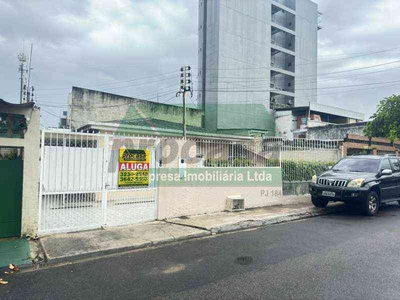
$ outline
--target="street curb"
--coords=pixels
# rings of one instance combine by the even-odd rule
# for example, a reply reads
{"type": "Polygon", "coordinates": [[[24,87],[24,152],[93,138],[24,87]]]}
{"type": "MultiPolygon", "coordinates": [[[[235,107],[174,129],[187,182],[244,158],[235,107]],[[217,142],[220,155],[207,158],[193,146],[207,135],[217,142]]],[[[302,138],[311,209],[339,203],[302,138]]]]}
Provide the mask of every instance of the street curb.
{"type": "Polygon", "coordinates": [[[168,238],[160,240],[154,241],[145,242],[140,244],[118,248],[95,251],[68,256],[64,257],[59,257],[53,258],[48,255],[44,245],[40,243],[43,250],[45,254],[45,261],[40,263],[36,266],[40,268],[42,267],[49,266],[66,263],[71,263],[78,260],[89,259],[89,258],[105,256],[118,253],[128,252],[134,250],[142,249],[177,242],[209,236],[211,235],[211,232],[205,230],[202,232],[195,233],[185,236],[168,238]]]}
{"type": "MultiPolygon", "coordinates": [[[[60,264],[71,263],[78,260],[82,260],[97,257],[105,256],[113,254],[127,252],[135,250],[149,248],[162,245],[171,244],[175,242],[185,241],[220,234],[244,230],[254,228],[259,228],[267,226],[285,223],[293,221],[331,214],[343,211],[345,210],[344,205],[330,207],[323,209],[303,211],[294,213],[270,218],[262,220],[247,220],[237,223],[219,227],[209,228],[195,227],[204,231],[175,238],[168,238],[156,241],[147,242],[140,244],[119,248],[95,251],[63,257],[50,258],[42,242],[39,241],[45,255],[45,261],[33,265],[33,268],[40,268],[60,264]]],[[[194,226],[187,225],[166,221],[168,223],[188,227],[192,227],[194,226]]]]}
{"type": "Polygon", "coordinates": [[[332,207],[316,211],[307,211],[294,213],[275,217],[269,218],[262,220],[247,220],[225,226],[206,229],[204,230],[209,230],[213,234],[217,234],[230,232],[244,230],[252,228],[264,227],[266,226],[280,224],[298,220],[300,220],[319,216],[326,215],[344,211],[346,207],[340,206],[337,207],[332,207]]]}

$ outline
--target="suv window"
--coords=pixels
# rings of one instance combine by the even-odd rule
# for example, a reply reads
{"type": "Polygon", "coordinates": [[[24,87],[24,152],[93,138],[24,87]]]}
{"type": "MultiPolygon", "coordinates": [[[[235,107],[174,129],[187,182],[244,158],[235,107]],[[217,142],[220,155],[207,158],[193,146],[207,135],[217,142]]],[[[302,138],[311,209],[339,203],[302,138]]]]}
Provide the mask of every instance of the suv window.
{"type": "Polygon", "coordinates": [[[384,159],[383,161],[382,159],[381,166],[381,170],[383,170],[387,169],[391,170],[391,166],[389,162],[389,159],[384,159]]]}
{"type": "Polygon", "coordinates": [[[347,157],[342,159],[334,166],[332,170],[336,172],[356,172],[375,173],[379,171],[380,163],[382,162],[378,159],[364,158],[362,158],[347,157]]]}
{"type": "Polygon", "coordinates": [[[392,165],[393,172],[395,173],[400,172],[400,163],[398,159],[396,158],[390,158],[390,161],[392,165]]]}

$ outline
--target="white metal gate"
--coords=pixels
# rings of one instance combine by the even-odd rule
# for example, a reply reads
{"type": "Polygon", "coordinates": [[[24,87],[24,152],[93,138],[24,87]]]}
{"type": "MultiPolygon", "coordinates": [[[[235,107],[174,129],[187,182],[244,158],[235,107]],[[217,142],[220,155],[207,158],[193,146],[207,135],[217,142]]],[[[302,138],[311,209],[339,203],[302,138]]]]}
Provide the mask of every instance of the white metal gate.
{"type": "Polygon", "coordinates": [[[39,207],[39,235],[52,233],[77,231],[109,226],[127,225],[156,219],[157,199],[157,188],[155,180],[156,176],[151,177],[150,186],[122,188],[118,186],[118,164],[119,152],[120,148],[145,149],[150,150],[150,169],[153,175],[157,172],[156,147],[158,140],[154,138],[132,137],[114,135],[46,130],[42,132],[39,207]]]}

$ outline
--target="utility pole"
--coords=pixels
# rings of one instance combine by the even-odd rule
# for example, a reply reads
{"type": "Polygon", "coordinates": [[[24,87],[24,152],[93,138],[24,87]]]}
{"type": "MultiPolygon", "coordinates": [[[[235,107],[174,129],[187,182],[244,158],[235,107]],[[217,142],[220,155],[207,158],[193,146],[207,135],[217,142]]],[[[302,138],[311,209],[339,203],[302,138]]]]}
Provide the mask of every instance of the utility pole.
{"type": "Polygon", "coordinates": [[[183,93],[183,137],[186,138],[186,93],[183,93]]]}
{"type": "Polygon", "coordinates": [[[180,91],[176,93],[176,97],[177,97],[182,94],[183,102],[183,137],[186,138],[186,92],[190,92],[192,98],[193,96],[193,83],[191,79],[192,75],[191,74],[191,67],[189,66],[185,66],[181,68],[180,82],[181,86],[180,87],[180,91]]]}
{"type": "Polygon", "coordinates": [[[25,102],[24,95],[24,90],[26,87],[25,85],[24,87],[25,77],[25,64],[27,59],[25,54],[23,52],[19,54],[18,57],[20,63],[19,67],[20,77],[20,102],[21,104],[25,102]]]}

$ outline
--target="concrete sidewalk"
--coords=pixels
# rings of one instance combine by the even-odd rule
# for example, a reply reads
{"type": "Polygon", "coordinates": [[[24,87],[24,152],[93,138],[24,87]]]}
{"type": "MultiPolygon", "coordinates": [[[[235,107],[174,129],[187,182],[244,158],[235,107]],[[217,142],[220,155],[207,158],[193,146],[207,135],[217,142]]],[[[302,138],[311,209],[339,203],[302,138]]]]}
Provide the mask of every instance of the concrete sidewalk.
{"type": "Polygon", "coordinates": [[[308,203],[302,203],[293,205],[265,207],[237,212],[224,212],[212,214],[202,215],[180,218],[169,219],[167,222],[174,224],[182,225],[209,231],[213,234],[239,230],[275,224],[315,216],[337,212],[345,208],[343,204],[332,204],[324,209],[319,209],[308,203]]]}
{"type": "Polygon", "coordinates": [[[240,212],[225,212],[195,216],[176,218],[163,221],[158,221],[130,226],[109,228],[83,232],[53,235],[41,238],[40,240],[47,262],[51,264],[71,261],[84,258],[126,251],[179,241],[208,236],[214,234],[280,223],[320,215],[342,211],[345,205],[331,205],[325,209],[318,209],[307,203],[280,206],[274,206],[248,210],[240,212]]]}

